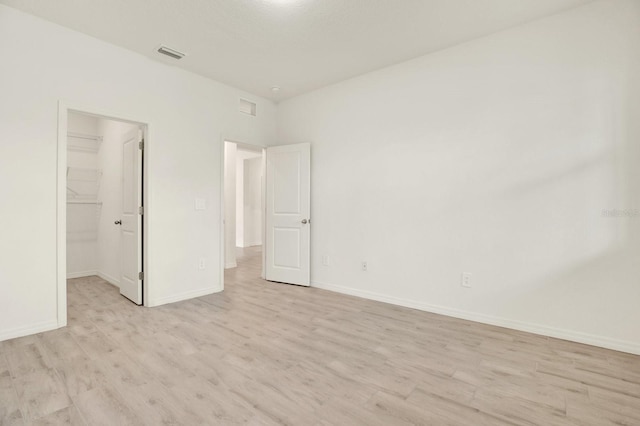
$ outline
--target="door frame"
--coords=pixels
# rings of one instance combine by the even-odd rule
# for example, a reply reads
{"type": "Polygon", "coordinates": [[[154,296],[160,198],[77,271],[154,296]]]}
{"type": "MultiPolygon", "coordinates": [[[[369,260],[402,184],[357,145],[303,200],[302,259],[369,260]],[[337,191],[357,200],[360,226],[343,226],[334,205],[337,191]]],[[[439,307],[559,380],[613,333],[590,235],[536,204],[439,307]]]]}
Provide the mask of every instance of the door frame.
{"type": "MultiPolygon", "coordinates": [[[[270,281],[307,287],[311,286],[311,154],[311,143],[301,143],[280,145],[267,148],[266,185],[266,204],[268,208],[265,214],[266,243],[274,250],[280,246],[277,242],[275,230],[280,226],[284,229],[297,229],[299,233],[297,247],[298,267],[288,266],[277,267],[274,256],[267,257],[265,266],[265,279],[270,281]],[[282,175],[276,159],[279,155],[287,155],[292,153],[297,155],[297,176],[289,176],[290,181],[297,182],[297,190],[291,188],[293,192],[297,191],[298,209],[297,213],[290,212],[280,215],[275,212],[275,193],[280,187],[276,183],[276,176],[282,175]],[[266,277],[267,271],[270,277],[266,277]]],[[[275,254],[268,250],[266,254],[275,254]]]]}
{"type": "Polygon", "coordinates": [[[144,140],[144,149],[142,157],[142,201],[144,208],[144,213],[142,217],[142,239],[141,265],[145,274],[143,282],[143,306],[148,306],[150,290],[149,286],[147,261],[148,235],[148,214],[149,210],[148,184],[149,180],[148,151],[151,130],[150,121],[119,112],[107,111],[98,106],[73,103],[59,100],[58,105],[57,162],[56,197],[56,257],[57,317],[58,327],[63,327],[67,325],[67,274],[66,265],[67,237],[66,233],[67,205],[66,186],[68,120],[69,111],[106,119],[126,122],[138,125],[143,130],[144,140]]]}
{"type": "Polygon", "coordinates": [[[263,280],[265,278],[266,256],[265,234],[266,197],[265,199],[266,189],[266,147],[258,144],[243,142],[230,138],[221,136],[220,159],[220,189],[221,193],[220,214],[220,233],[221,237],[220,244],[220,276],[221,290],[224,290],[225,283],[224,279],[226,259],[226,249],[225,212],[226,201],[225,196],[225,142],[234,143],[241,146],[243,145],[262,150],[262,171],[261,194],[261,209],[262,215],[261,219],[262,227],[262,254],[261,277],[263,280]]]}

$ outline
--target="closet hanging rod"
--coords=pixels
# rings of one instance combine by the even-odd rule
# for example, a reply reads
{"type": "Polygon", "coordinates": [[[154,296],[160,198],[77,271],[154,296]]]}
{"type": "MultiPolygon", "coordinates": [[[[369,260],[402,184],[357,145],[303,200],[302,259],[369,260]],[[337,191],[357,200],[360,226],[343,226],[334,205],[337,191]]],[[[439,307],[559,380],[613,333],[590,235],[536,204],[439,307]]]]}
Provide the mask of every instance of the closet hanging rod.
{"type": "Polygon", "coordinates": [[[67,200],[67,204],[91,204],[100,205],[104,204],[102,202],[94,201],[73,200],[67,200]]]}

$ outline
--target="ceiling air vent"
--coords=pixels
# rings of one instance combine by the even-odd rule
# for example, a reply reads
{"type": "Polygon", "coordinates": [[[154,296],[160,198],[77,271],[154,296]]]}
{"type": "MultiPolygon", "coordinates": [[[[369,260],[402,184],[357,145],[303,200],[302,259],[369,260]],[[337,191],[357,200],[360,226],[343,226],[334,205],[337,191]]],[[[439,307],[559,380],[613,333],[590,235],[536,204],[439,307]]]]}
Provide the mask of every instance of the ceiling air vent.
{"type": "Polygon", "coordinates": [[[252,116],[256,116],[256,104],[250,101],[244,99],[240,99],[239,107],[239,111],[245,114],[251,115],[252,116]]]}
{"type": "Polygon", "coordinates": [[[165,46],[160,46],[157,50],[157,52],[170,57],[178,60],[184,58],[185,54],[176,50],[169,48],[165,46]]]}

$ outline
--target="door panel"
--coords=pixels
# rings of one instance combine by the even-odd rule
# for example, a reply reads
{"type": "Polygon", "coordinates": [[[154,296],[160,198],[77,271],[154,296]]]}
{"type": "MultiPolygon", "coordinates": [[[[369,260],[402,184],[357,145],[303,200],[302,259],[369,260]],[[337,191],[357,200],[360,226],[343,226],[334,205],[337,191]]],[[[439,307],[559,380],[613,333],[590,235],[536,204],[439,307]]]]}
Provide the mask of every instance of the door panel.
{"type": "Polygon", "coordinates": [[[138,305],[142,304],[142,282],[137,274],[142,271],[141,266],[141,233],[142,219],[137,208],[142,205],[141,201],[141,164],[142,158],[139,143],[141,139],[141,132],[138,128],[126,133],[123,139],[123,171],[122,190],[121,239],[120,243],[121,251],[121,268],[120,293],[138,305]]]}
{"type": "Polygon", "coordinates": [[[300,269],[300,251],[299,249],[301,241],[300,235],[301,233],[300,229],[296,228],[289,228],[275,227],[273,235],[274,242],[273,243],[274,252],[273,256],[274,258],[273,262],[274,266],[281,268],[287,268],[300,269]]]}
{"type": "Polygon", "coordinates": [[[267,148],[266,163],[266,239],[265,246],[266,280],[308,286],[310,282],[310,144],[297,144],[267,148]]]}
{"type": "Polygon", "coordinates": [[[274,184],[272,187],[274,192],[273,209],[275,214],[301,214],[300,195],[300,170],[302,161],[300,152],[281,152],[283,153],[272,154],[272,167],[274,171],[274,184]]]}

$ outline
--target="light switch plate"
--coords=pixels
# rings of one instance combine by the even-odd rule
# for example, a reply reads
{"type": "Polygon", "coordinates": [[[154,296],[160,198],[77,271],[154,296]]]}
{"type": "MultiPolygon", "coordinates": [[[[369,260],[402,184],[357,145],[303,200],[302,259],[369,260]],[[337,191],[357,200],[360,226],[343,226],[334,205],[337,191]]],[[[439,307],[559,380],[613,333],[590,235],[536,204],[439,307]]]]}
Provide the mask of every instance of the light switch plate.
{"type": "Polygon", "coordinates": [[[195,201],[195,209],[198,210],[206,210],[206,200],[203,198],[196,198],[195,201]]]}

